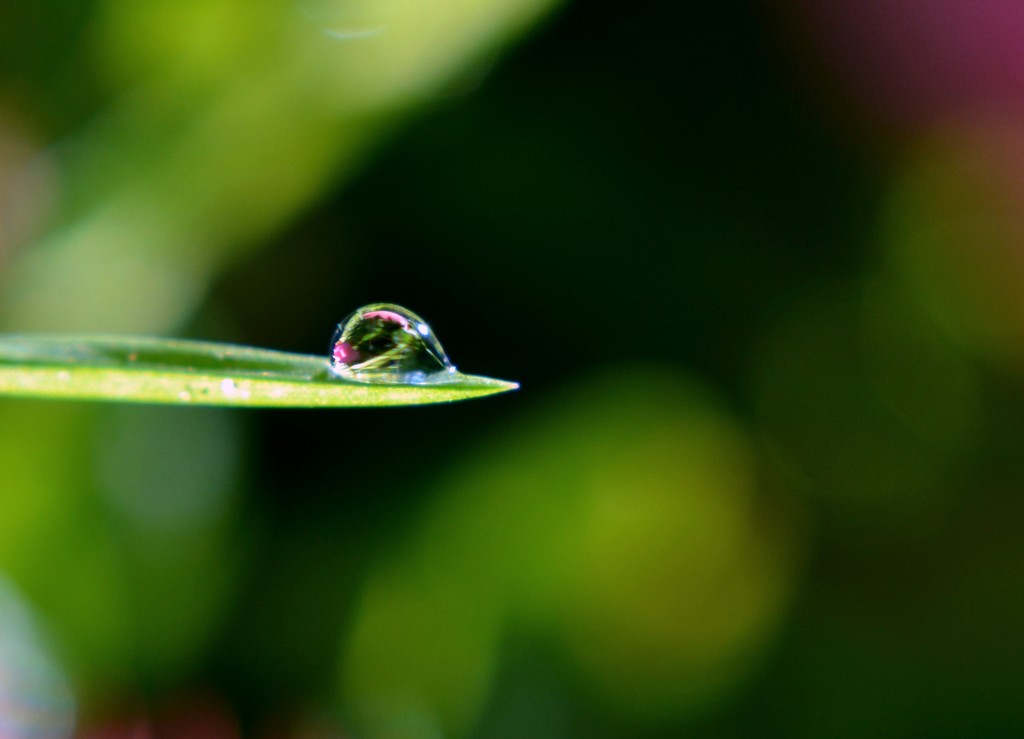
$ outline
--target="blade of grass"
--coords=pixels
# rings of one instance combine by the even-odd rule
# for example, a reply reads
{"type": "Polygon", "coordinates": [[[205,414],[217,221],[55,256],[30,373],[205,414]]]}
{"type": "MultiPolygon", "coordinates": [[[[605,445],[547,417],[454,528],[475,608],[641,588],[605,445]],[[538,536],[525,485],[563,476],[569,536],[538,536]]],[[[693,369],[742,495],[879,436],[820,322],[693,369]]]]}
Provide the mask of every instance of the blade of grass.
{"type": "Polygon", "coordinates": [[[442,383],[374,385],[346,381],[330,374],[326,357],[288,353],[228,344],[149,337],[74,335],[0,335],[0,395],[71,400],[98,400],[141,403],[270,407],[358,407],[418,405],[458,401],[517,389],[517,383],[458,373],[442,383]]]}

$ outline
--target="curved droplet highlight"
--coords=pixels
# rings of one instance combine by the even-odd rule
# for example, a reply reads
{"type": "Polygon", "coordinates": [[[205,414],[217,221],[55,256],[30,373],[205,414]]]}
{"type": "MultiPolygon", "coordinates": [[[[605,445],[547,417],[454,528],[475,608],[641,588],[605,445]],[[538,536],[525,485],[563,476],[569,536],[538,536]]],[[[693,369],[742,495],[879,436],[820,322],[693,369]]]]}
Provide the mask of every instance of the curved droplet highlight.
{"type": "Polygon", "coordinates": [[[404,307],[387,303],[376,303],[359,308],[338,325],[331,342],[330,364],[332,372],[345,379],[368,383],[395,384],[425,384],[451,381],[456,376],[456,370],[429,325],[420,317],[404,307]]]}

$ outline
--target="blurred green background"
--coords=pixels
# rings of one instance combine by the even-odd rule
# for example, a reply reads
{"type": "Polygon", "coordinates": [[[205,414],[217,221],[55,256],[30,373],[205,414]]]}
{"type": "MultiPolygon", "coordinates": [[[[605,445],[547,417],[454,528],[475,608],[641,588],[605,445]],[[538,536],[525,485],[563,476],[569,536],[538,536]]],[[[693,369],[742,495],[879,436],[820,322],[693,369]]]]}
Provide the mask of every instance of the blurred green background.
{"type": "Polygon", "coordinates": [[[0,736],[488,738],[1021,736],[1024,732],[1024,433],[1024,9],[1013,0],[860,0],[637,4],[542,0],[5,0],[0,7],[0,327],[6,331],[118,332],[184,336],[324,354],[336,321],[364,302],[395,301],[425,315],[461,370],[521,381],[519,393],[447,407],[338,411],[249,411],[4,401],[0,406],[0,736]]]}

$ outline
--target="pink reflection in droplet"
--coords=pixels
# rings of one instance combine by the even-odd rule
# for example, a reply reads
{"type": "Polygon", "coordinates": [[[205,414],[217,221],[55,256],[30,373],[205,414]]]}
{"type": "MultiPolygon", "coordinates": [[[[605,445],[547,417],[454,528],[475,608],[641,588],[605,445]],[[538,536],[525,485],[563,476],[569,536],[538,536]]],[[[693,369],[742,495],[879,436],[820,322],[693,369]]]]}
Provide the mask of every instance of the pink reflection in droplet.
{"type": "Polygon", "coordinates": [[[332,352],[335,362],[350,365],[358,360],[359,354],[348,342],[338,342],[333,348],[332,352]]]}
{"type": "Polygon", "coordinates": [[[404,328],[408,328],[409,323],[407,318],[393,311],[381,310],[371,311],[364,314],[364,318],[376,318],[387,321],[397,323],[404,328]]]}

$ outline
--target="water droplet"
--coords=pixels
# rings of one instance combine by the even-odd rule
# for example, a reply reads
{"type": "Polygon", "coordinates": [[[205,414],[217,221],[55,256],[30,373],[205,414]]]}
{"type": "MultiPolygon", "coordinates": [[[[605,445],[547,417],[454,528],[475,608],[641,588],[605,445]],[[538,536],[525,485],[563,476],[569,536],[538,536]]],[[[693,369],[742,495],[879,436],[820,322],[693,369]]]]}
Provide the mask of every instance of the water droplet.
{"type": "Polygon", "coordinates": [[[339,325],[332,339],[330,364],[333,372],[342,378],[368,383],[395,384],[424,384],[451,381],[456,371],[428,324],[413,312],[395,304],[377,303],[365,306],[355,311],[339,325]]]}

